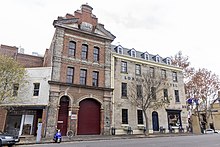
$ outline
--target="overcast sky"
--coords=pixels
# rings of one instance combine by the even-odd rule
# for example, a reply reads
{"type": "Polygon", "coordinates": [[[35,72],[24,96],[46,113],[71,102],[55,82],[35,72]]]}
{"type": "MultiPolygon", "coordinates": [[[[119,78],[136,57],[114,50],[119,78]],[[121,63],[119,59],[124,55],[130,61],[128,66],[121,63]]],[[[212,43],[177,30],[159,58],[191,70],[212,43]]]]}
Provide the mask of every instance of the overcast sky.
{"type": "Polygon", "coordinates": [[[81,5],[87,3],[93,7],[93,12],[98,18],[99,23],[104,24],[106,29],[116,36],[116,38],[113,44],[120,44],[124,47],[129,48],[134,48],[139,51],[148,52],[151,54],[158,54],[163,57],[173,56],[180,50],[186,55],[188,55],[192,66],[198,68],[206,68],[220,75],[220,59],[218,54],[220,47],[220,0],[129,0],[58,0],[0,0],[0,44],[21,47],[25,49],[25,53],[37,52],[43,55],[46,48],[49,48],[53,35],[55,29],[52,24],[55,19],[59,16],[63,16],[67,13],[73,14],[75,10],[80,9],[81,5]]]}

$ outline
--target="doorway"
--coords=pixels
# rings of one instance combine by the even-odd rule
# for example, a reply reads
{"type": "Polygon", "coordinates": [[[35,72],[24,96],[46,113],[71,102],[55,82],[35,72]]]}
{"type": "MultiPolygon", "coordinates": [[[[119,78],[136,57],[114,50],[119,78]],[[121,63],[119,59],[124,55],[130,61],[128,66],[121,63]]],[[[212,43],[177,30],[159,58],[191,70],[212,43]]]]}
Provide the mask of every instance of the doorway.
{"type": "Polygon", "coordinates": [[[78,117],[78,127],[77,134],[80,135],[99,135],[100,133],[100,107],[101,107],[100,103],[93,99],[86,99],[82,101],[79,103],[80,107],[78,117]]]}
{"type": "Polygon", "coordinates": [[[159,124],[158,113],[155,111],[153,111],[152,114],[152,119],[153,131],[159,131],[159,124]]]}

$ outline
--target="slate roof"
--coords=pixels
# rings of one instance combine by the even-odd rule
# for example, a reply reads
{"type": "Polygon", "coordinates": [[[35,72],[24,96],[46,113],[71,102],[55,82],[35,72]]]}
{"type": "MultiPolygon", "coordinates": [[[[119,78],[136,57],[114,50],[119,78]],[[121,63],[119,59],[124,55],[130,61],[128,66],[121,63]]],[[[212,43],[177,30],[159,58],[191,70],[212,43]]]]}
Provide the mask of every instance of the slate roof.
{"type": "Polygon", "coordinates": [[[156,55],[150,54],[146,51],[147,52],[144,52],[137,51],[133,48],[130,49],[122,47],[121,45],[116,45],[118,46],[114,45],[111,45],[111,48],[112,52],[118,53],[117,52],[117,48],[120,47],[121,47],[123,51],[123,55],[125,55],[131,57],[130,53],[132,49],[133,50],[136,51],[136,57],[133,58],[137,58],[141,59],[146,60],[144,57],[144,54],[147,53],[149,55],[149,59],[147,60],[152,61],[156,62],[156,57],[157,55],[160,59],[160,62],[159,63],[167,64],[167,59],[171,61],[171,58],[169,57],[163,58],[157,54],[156,55]]]}

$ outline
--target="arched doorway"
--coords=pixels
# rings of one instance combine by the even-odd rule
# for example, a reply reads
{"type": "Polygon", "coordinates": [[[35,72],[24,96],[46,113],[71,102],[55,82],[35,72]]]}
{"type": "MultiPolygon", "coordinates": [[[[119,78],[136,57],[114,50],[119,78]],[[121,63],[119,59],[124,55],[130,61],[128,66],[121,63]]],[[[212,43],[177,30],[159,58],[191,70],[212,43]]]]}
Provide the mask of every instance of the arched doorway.
{"type": "Polygon", "coordinates": [[[100,134],[100,118],[101,120],[100,110],[101,106],[100,103],[93,99],[89,99],[91,98],[87,99],[86,99],[80,102],[80,107],[78,115],[78,127],[77,134],[80,135],[91,135],[100,134]]]}
{"type": "Polygon", "coordinates": [[[63,96],[60,100],[60,106],[58,114],[58,117],[57,128],[60,129],[62,135],[65,136],[66,136],[68,123],[68,112],[69,102],[69,98],[65,96],[63,96]]]}
{"type": "Polygon", "coordinates": [[[159,124],[158,113],[155,111],[153,111],[152,114],[152,119],[153,131],[159,131],[159,124]]]}

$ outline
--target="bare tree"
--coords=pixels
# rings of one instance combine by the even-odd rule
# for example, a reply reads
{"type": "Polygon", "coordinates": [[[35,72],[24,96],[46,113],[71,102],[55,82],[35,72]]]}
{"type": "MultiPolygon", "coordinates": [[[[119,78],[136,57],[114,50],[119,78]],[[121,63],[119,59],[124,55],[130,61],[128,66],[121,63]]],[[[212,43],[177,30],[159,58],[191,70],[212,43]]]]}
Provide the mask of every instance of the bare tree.
{"type": "Polygon", "coordinates": [[[192,74],[191,80],[187,83],[186,84],[186,89],[188,94],[192,96],[196,99],[198,100],[198,107],[199,111],[203,111],[207,121],[212,111],[212,109],[211,111],[213,105],[216,101],[218,98],[218,92],[220,89],[220,84],[219,77],[215,74],[214,74],[210,71],[204,68],[203,69],[199,69],[196,71],[195,72],[193,76],[192,74]]]}
{"type": "Polygon", "coordinates": [[[4,103],[8,103],[16,97],[19,87],[23,87],[22,86],[25,82],[24,77],[25,79],[26,74],[25,69],[18,63],[13,59],[12,58],[0,55],[0,93],[0,104],[4,103]]]}
{"type": "Polygon", "coordinates": [[[149,134],[148,119],[147,110],[150,109],[157,109],[163,106],[168,105],[169,105],[169,96],[164,96],[165,89],[168,90],[169,86],[169,85],[167,82],[167,80],[159,78],[153,78],[149,75],[151,74],[144,73],[146,74],[142,74],[139,78],[137,76],[136,79],[132,82],[130,83],[129,88],[128,94],[128,98],[134,106],[141,109],[144,115],[145,121],[145,125],[146,129],[145,134],[147,135],[149,134]]]}
{"type": "Polygon", "coordinates": [[[210,116],[213,105],[218,99],[218,93],[220,86],[220,82],[218,76],[210,71],[204,68],[196,70],[192,67],[190,67],[190,64],[188,56],[184,56],[180,50],[174,57],[172,57],[171,56],[173,65],[175,65],[183,68],[184,74],[184,81],[187,98],[189,99],[193,98],[194,99],[194,103],[192,103],[194,106],[190,108],[193,110],[195,115],[197,111],[197,115],[200,123],[201,125],[201,121],[199,115],[199,111],[203,111],[204,116],[205,114],[205,119],[208,120],[209,116],[210,116]]]}
{"type": "Polygon", "coordinates": [[[179,67],[181,67],[183,70],[184,79],[186,82],[190,80],[191,75],[194,73],[195,69],[192,67],[190,67],[189,57],[185,55],[183,55],[182,51],[180,51],[173,57],[171,57],[172,61],[172,65],[179,67]]]}

